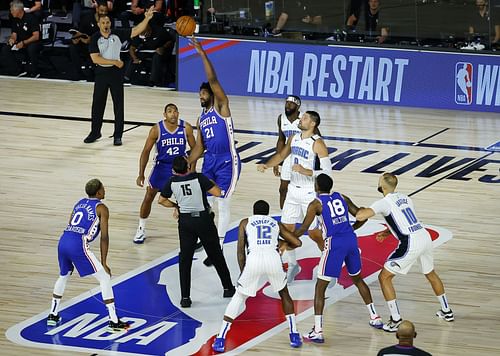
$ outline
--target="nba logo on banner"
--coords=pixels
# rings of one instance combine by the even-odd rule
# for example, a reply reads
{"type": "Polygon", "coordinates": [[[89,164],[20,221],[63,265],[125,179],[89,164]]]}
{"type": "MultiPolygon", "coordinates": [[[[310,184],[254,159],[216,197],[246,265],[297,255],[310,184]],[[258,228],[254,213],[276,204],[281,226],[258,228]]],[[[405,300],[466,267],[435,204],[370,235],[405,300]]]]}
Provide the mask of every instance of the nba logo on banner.
{"type": "Polygon", "coordinates": [[[467,62],[457,62],[455,69],[455,103],[461,105],[470,105],[472,102],[473,86],[472,88],[473,74],[473,67],[471,63],[467,62]]]}

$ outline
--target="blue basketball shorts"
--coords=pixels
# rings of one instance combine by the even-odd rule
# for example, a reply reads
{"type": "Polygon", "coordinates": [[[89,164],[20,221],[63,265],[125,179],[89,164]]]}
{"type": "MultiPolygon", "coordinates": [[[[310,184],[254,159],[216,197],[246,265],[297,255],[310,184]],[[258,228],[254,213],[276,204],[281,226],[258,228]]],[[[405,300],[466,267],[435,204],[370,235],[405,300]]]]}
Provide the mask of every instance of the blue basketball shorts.
{"type": "Polygon", "coordinates": [[[164,186],[168,181],[172,175],[172,164],[167,163],[163,163],[157,162],[153,168],[148,179],[148,184],[152,189],[156,189],[161,191],[164,186]]]}
{"type": "Polygon", "coordinates": [[[233,157],[231,154],[221,154],[217,155],[205,153],[202,169],[202,173],[208,178],[214,181],[221,189],[223,198],[230,197],[234,192],[241,170],[241,162],[238,155],[233,157]]]}
{"type": "Polygon", "coordinates": [[[80,276],[82,277],[93,274],[102,269],[103,267],[99,260],[95,256],[88,246],[88,244],[82,236],[82,235],[71,233],[64,233],[59,240],[58,249],[58,256],[60,271],[60,275],[64,276],[73,271],[75,266],[80,276]]]}
{"type": "Polygon", "coordinates": [[[326,280],[330,280],[333,278],[339,278],[344,261],[348,272],[352,276],[361,272],[361,259],[356,236],[354,235],[347,235],[337,236],[333,239],[330,237],[325,240],[325,244],[318,267],[318,278],[326,280]]]}

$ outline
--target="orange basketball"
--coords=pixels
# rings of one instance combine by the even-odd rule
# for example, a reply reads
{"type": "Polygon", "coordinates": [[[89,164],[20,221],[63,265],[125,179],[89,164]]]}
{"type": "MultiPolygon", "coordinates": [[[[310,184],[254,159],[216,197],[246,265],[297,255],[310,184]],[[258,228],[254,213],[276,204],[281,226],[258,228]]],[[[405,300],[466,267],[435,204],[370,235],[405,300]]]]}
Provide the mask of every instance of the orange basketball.
{"type": "Polygon", "coordinates": [[[189,16],[182,16],[177,19],[176,24],[176,30],[180,36],[190,36],[194,33],[196,26],[196,24],[195,19],[189,16]]]}

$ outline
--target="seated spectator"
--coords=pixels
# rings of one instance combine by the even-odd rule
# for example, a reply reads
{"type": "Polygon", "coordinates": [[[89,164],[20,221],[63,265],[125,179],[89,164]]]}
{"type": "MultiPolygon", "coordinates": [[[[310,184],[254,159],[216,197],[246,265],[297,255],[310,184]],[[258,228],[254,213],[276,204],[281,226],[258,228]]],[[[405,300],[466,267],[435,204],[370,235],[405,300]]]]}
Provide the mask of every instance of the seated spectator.
{"type": "Polygon", "coordinates": [[[132,40],[129,50],[130,58],[125,74],[125,80],[130,80],[134,71],[138,68],[147,56],[151,57],[151,69],[149,80],[149,84],[153,86],[161,86],[167,83],[172,83],[175,79],[175,63],[173,69],[171,63],[172,51],[175,44],[175,37],[171,36],[166,29],[154,30],[149,25],[143,33],[132,40]],[[151,51],[155,51],[151,56],[151,51]],[[148,51],[149,53],[143,52],[148,51]]]}
{"type": "Polygon", "coordinates": [[[379,34],[376,37],[378,43],[382,43],[386,41],[386,40],[389,35],[389,30],[387,27],[379,25],[380,9],[380,0],[368,0],[368,6],[361,7],[360,14],[361,18],[358,18],[354,12],[351,14],[347,20],[347,26],[349,29],[353,29],[357,27],[358,21],[361,19],[363,23],[360,27],[362,31],[363,29],[367,35],[379,34]]]}
{"type": "Polygon", "coordinates": [[[37,18],[38,22],[41,23],[43,19],[42,1],[40,0],[23,0],[24,9],[25,13],[29,13],[33,15],[37,18]]]}
{"type": "MultiPolygon", "coordinates": [[[[97,8],[99,3],[102,0],[76,0],[73,4],[73,13],[72,11],[73,26],[78,28],[81,20],[83,18],[86,16],[90,16],[94,14],[97,8]]],[[[112,11],[114,7],[113,0],[103,0],[107,5],[108,13],[112,11]]]]}
{"type": "Polygon", "coordinates": [[[288,7],[282,11],[278,18],[277,24],[272,31],[273,34],[277,34],[284,30],[291,30],[304,29],[304,26],[308,27],[308,25],[322,25],[322,16],[318,13],[316,13],[311,5],[313,1],[308,2],[306,1],[291,1],[287,3],[288,7]]]}
{"type": "Polygon", "coordinates": [[[480,37],[481,41],[485,44],[496,44],[500,43],[500,23],[499,19],[494,20],[490,15],[490,12],[487,0],[476,0],[476,11],[473,12],[469,21],[469,32],[472,38],[474,36],[480,37]]]}
{"type": "Polygon", "coordinates": [[[417,348],[413,346],[413,341],[417,334],[414,325],[410,321],[404,320],[399,326],[395,336],[398,340],[398,344],[388,347],[382,349],[378,352],[377,356],[401,355],[426,356],[431,356],[431,354],[421,349],[417,348]]]}
{"type": "MultiPolygon", "coordinates": [[[[98,19],[101,16],[107,15],[109,8],[106,0],[100,0],[95,10],[91,13],[86,15],[82,18],[77,31],[71,31],[73,36],[69,48],[71,62],[71,66],[69,74],[71,80],[79,80],[83,78],[82,65],[88,65],[92,64],[88,47],[90,42],[90,37],[99,30],[97,25],[98,19]]],[[[91,79],[87,72],[86,79],[91,79]]]]}
{"type": "Polygon", "coordinates": [[[7,74],[21,76],[28,75],[32,77],[39,77],[38,66],[38,59],[41,48],[40,39],[40,26],[37,18],[32,14],[24,12],[24,3],[20,0],[15,0],[10,3],[10,9],[12,28],[12,32],[8,40],[7,45],[2,48],[2,59],[0,62],[4,67],[7,74]],[[23,61],[26,61],[26,68],[23,67],[23,61]]]}
{"type": "MultiPolygon", "coordinates": [[[[121,26],[124,28],[130,28],[130,21],[133,21],[134,26],[141,22],[144,18],[144,14],[147,9],[154,4],[154,11],[158,14],[154,17],[157,17],[162,11],[164,0],[132,0],[131,8],[121,13],[119,18],[121,22],[121,26]]],[[[158,19],[153,18],[152,21],[158,21],[158,19]]],[[[153,23],[150,24],[153,25],[153,23]]]]}

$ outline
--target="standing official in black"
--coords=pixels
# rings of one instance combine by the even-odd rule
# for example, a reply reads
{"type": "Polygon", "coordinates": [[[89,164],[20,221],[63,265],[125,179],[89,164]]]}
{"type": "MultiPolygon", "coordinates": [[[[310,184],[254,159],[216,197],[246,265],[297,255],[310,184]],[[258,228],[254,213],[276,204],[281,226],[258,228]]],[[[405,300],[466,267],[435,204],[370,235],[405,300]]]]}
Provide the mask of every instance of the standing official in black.
{"type": "Polygon", "coordinates": [[[191,267],[197,241],[199,237],[208,256],[215,267],[224,288],[223,297],[228,298],[233,296],[235,291],[227,265],[219,243],[218,233],[210,209],[206,196],[207,192],[215,196],[221,196],[221,190],[215,183],[199,173],[194,172],[188,173],[188,163],[186,157],[178,156],[173,161],[173,175],[162,190],[158,203],[166,207],[174,207],[178,209],[179,215],[178,227],[180,243],[179,264],[179,269],[181,293],[181,307],[190,307],[191,267]],[[169,198],[173,195],[176,199],[177,203],[172,202],[169,198]]]}
{"type": "Polygon", "coordinates": [[[91,132],[84,140],[85,143],[92,143],[101,137],[101,132],[108,91],[110,89],[113,102],[115,119],[114,140],[114,145],[118,146],[122,144],[122,138],[124,122],[124,101],[123,74],[122,69],[124,64],[120,58],[120,51],[122,46],[122,42],[138,35],[144,31],[153,15],[153,6],[146,11],[144,20],[134,28],[130,29],[111,29],[111,20],[108,15],[100,16],[98,22],[99,31],[92,35],[89,47],[90,56],[94,64],[96,64],[94,89],[92,107],[92,121],[91,132]]]}

